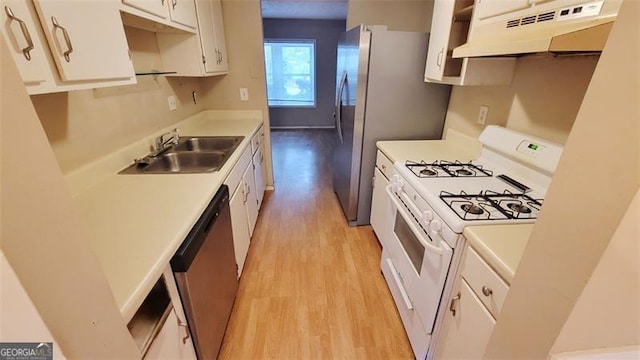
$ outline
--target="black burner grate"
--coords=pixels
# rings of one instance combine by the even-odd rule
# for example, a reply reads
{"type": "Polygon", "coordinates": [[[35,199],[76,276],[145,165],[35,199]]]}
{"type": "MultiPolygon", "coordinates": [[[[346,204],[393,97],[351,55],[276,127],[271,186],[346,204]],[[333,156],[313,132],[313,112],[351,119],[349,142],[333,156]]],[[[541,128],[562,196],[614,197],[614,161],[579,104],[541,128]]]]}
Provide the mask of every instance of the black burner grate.
{"type": "Polygon", "coordinates": [[[458,161],[453,161],[439,160],[429,163],[423,161],[417,162],[409,160],[405,162],[405,166],[412,171],[415,176],[422,178],[453,177],[489,177],[493,176],[493,171],[486,169],[484,169],[482,165],[473,164],[472,162],[465,163],[458,161]]]}
{"type": "Polygon", "coordinates": [[[538,214],[541,209],[543,201],[542,199],[535,199],[525,194],[519,193],[518,194],[507,191],[500,193],[489,190],[485,190],[475,194],[468,194],[462,191],[458,194],[442,191],[439,196],[448,206],[452,210],[463,220],[495,220],[518,219],[536,219],[538,214]]]}

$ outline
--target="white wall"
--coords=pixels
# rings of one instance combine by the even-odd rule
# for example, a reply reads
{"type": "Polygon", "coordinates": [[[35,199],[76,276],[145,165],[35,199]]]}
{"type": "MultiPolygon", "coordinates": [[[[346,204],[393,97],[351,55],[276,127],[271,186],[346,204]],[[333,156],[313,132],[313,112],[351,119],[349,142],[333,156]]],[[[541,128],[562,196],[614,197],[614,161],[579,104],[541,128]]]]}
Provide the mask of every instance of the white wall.
{"type": "Polygon", "coordinates": [[[551,349],[553,353],[635,345],[640,345],[640,256],[640,192],[637,192],[633,200],[590,279],[551,349]]]}
{"type": "Polygon", "coordinates": [[[0,342],[53,342],[53,347],[52,351],[54,359],[61,360],[65,360],[59,345],[56,341],[40,316],[31,300],[28,296],[24,288],[20,283],[14,271],[6,259],[4,253],[0,250],[0,290],[0,314],[2,314],[2,321],[0,321],[0,342]]]}
{"type": "Polygon", "coordinates": [[[476,122],[481,104],[489,107],[487,125],[491,124],[504,126],[559,143],[564,144],[570,133],[581,103],[598,61],[598,56],[552,57],[548,55],[536,55],[518,59],[512,83],[507,86],[453,86],[444,129],[452,128],[473,137],[478,137],[485,127],[476,122]]]}

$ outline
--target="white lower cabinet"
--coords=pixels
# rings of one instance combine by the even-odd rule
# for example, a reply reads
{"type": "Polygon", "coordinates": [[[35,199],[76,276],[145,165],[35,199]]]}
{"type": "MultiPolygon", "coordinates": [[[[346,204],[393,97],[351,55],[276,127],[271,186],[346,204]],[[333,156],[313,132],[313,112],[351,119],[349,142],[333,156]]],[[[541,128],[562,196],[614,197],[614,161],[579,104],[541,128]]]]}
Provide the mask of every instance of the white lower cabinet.
{"type": "Polygon", "coordinates": [[[250,234],[253,235],[253,231],[255,227],[257,221],[258,211],[258,201],[257,196],[255,175],[252,164],[250,164],[245,171],[242,180],[244,184],[245,190],[245,198],[246,212],[249,226],[250,234]]]}
{"type": "Polygon", "coordinates": [[[482,359],[509,287],[478,254],[471,247],[467,246],[456,288],[452,293],[443,323],[443,331],[439,336],[436,346],[435,359],[482,359]]]}
{"type": "Polygon", "coordinates": [[[374,168],[372,200],[370,219],[371,225],[378,239],[383,247],[387,246],[386,243],[391,236],[391,230],[393,225],[391,222],[394,217],[395,210],[393,205],[386,192],[386,187],[390,184],[389,180],[394,172],[393,166],[393,162],[378,150],[376,161],[376,167],[374,168]]]}
{"type": "Polygon", "coordinates": [[[250,242],[250,233],[247,219],[245,201],[245,189],[244,184],[242,181],[236,188],[230,199],[230,209],[232,221],[232,228],[234,243],[234,248],[238,274],[238,278],[241,275],[248,250],[250,242]]]}
{"type": "Polygon", "coordinates": [[[259,209],[263,200],[265,188],[264,174],[263,167],[264,158],[263,153],[261,148],[258,148],[256,152],[253,157],[253,163],[255,183],[256,192],[256,196],[258,204],[259,209]]]}
{"type": "Polygon", "coordinates": [[[458,291],[454,291],[454,296],[451,301],[444,321],[446,329],[440,345],[440,350],[435,358],[439,359],[481,359],[483,355],[496,322],[477,296],[473,292],[464,279],[460,279],[458,291]]]}
{"type": "Polygon", "coordinates": [[[172,309],[160,331],[155,337],[144,358],[146,360],[165,359],[177,359],[184,360],[191,359],[196,360],[196,355],[191,340],[187,337],[185,332],[184,323],[180,321],[172,309]]]}
{"type": "Polygon", "coordinates": [[[377,167],[374,170],[372,199],[370,222],[372,227],[383,247],[391,226],[390,221],[393,215],[391,211],[392,207],[386,192],[386,188],[389,184],[388,180],[377,167]]]}

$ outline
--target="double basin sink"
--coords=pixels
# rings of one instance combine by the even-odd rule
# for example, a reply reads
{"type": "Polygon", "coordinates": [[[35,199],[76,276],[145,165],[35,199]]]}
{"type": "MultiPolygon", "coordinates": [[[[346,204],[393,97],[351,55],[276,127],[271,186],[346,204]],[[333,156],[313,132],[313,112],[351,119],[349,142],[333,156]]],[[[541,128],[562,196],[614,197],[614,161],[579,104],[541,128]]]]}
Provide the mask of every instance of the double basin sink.
{"type": "Polygon", "coordinates": [[[121,174],[158,174],[181,173],[204,173],[217,171],[222,167],[244,138],[244,136],[228,137],[230,136],[208,136],[194,137],[179,137],[177,143],[166,148],[156,154],[150,154],[141,159],[136,160],[135,163],[119,172],[121,174]]]}

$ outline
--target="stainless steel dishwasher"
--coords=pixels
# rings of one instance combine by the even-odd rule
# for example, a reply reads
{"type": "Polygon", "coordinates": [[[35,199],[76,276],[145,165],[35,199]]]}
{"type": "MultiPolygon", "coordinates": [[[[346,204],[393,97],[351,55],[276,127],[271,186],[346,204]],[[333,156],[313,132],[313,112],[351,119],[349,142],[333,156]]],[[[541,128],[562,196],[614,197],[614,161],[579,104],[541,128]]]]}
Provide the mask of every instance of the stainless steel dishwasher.
{"type": "Polygon", "coordinates": [[[193,337],[194,345],[198,359],[202,360],[216,359],[221,345],[234,302],[238,286],[229,204],[229,194],[227,185],[222,185],[214,197],[171,260],[171,265],[186,314],[189,328],[193,337]]]}

